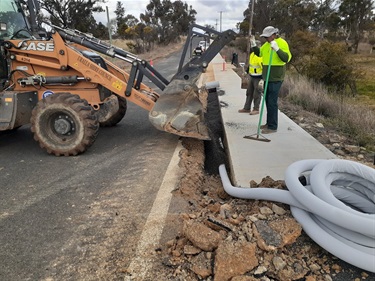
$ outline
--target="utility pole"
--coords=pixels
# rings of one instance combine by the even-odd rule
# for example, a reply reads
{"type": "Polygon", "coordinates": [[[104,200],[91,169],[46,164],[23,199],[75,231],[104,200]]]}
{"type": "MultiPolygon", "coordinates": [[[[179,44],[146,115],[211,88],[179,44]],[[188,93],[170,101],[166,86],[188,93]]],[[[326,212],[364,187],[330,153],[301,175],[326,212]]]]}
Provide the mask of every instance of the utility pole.
{"type": "Polygon", "coordinates": [[[251,8],[249,20],[249,28],[248,35],[247,50],[247,61],[246,66],[248,63],[248,59],[250,55],[251,49],[251,47],[255,47],[250,45],[250,40],[252,33],[253,18],[254,12],[254,8],[255,0],[251,0],[251,8]]]}
{"type": "Polygon", "coordinates": [[[220,11],[220,32],[222,32],[222,15],[223,11],[220,11]]]}
{"type": "Polygon", "coordinates": [[[108,6],[106,6],[107,22],[107,27],[109,35],[110,44],[112,45],[112,34],[110,21],[109,17],[109,13],[108,6]]]}

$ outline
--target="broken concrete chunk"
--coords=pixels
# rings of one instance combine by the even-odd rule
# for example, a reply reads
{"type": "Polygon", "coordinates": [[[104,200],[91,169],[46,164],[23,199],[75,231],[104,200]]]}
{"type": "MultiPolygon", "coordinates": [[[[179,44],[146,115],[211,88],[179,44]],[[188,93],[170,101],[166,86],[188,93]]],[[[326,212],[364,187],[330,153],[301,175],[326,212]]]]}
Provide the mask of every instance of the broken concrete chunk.
{"type": "Polygon", "coordinates": [[[201,253],[192,259],[191,264],[191,270],[201,278],[205,279],[211,275],[212,275],[212,269],[211,260],[207,258],[203,252],[201,253]]]}
{"type": "Polygon", "coordinates": [[[302,228],[299,223],[292,218],[283,219],[272,221],[267,221],[261,220],[254,222],[253,227],[254,234],[257,238],[257,242],[259,247],[264,250],[268,251],[272,251],[278,248],[281,248],[287,245],[294,243],[301,234],[302,228]]]}
{"type": "Polygon", "coordinates": [[[204,223],[197,222],[185,221],[183,228],[183,232],[186,238],[196,247],[201,249],[205,251],[212,251],[217,248],[219,243],[222,239],[222,236],[217,232],[203,224],[204,223]]]}
{"type": "Polygon", "coordinates": [[[275,204],[272,204],[272,210],[275,214],[280,215],[280,216],[285,215],[286,211],[286,210],[279,206],[275,204]]]}
{"type": "Polygon", "coordinates": [[[224,241],[220,243],[216,251],[215,261],[214,276],[214,281],[224,281],[231,280],[233,277],[242,275],[258,266],[258,260],[256,256],[256,244],[244,241],[239,242],[229,241],[224,241]]]}
{"type": "Polygon", "coordinates": [[[272,251],[278,248],[282,245],[282,238],[279,233],[275,231],[269,226],[268,222],[263,220],[260,220],[253,223],[253,230],[255,237],[256,235],[258,246],[262,249],[268,251],[272,251]]]}
{"type": "Polygon", "coordinates": [[[269,222],[269,226],[275,231],[276,231],[281,235],[282,239],[282,246],[293,244],[300,235],[301,235],[302,229],[301,225],[293,218],[287,218],[283,219],[269,222]]]}
{"type": "Polygon", "coordinates": [[[194,246],[190,245],[185,245],[184,248],[184,254],[187,255],[195,255],[201,252],[201,249],[198,248],[194,246]]]}

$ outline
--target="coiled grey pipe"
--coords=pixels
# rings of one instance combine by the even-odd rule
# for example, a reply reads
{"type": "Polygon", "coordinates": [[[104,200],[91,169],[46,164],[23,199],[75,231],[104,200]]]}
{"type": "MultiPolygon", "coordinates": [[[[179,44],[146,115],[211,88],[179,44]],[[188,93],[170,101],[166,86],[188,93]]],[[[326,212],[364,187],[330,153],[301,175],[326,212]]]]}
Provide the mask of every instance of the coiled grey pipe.
{"type": "Polygon", "coordinates": [[[232,186],[224,164],[220,165],[219,170],[224,189],[231,196],[244,199],[269,200],[290,205],[292,214],[301,225],[304,230],[315,242],[335,256],[357,267],[375,273],[375,170],[362,164],[352,161],[337,159],[324,160],[313,159],[298,161],[290,165],[285,172],[285,180],[288,190],[283,190],[267,188],[244,188],[232,186]],[[299,179],[303,175],[307,178],[308,186],[303,186],[299,179]]]}

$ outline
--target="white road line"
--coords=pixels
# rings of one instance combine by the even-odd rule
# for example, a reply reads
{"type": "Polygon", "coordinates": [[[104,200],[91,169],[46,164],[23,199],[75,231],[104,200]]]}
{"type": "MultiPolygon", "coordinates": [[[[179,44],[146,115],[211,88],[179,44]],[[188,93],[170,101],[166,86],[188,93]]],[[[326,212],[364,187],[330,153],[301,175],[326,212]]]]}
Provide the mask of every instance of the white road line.
{"type": "Polygon", "coordinates": [[[127,270],[131,275],[125,280],[135,280],[139,281],[144,279],[147,273],[151,268],[153,259],[155,256],[155,249],[159,242],[165,223],[169,208],[170,203],[172,196],[172,192],[176,186],[179,178],[179,153],[182,148],[181,142],[179,141],[167,169],[153,205],[144,227],[137,246],[137,250],[134,258],[131,262],[127,270]]]}

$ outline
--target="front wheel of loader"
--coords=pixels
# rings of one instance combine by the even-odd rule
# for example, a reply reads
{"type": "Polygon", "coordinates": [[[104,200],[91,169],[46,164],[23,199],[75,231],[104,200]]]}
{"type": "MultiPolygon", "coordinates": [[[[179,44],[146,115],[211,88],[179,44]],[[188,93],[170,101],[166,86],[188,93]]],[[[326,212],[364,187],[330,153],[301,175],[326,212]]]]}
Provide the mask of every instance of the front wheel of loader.
{"type": "Polygon", "coordinates": [[[127,100],[113,94],[107,98],[106,99],[103,104],[101,104],[99,109],[97,112],[98,119],[100,126],[105,127],[109,127],[114,126],[122,120],[126,113],[127,109],[127,100]]]}
{"type": "Polygon", "coordinates": [[[31,130],[34,134],[34,138],[42,148],[46,150],[49,154],[53,154],[57,156],[70,156],[79,154],[85,152],[94,142],[98,133],[99,125],[96,114],[86,100],[82,100],[78,95],[73,95],[69,93],[57,93],[49,96],[39,101],[37,105],[33,110],[31,120],[31,130]]]}

